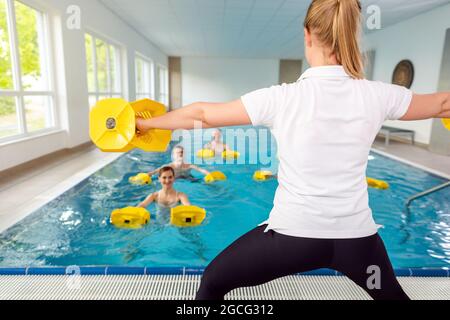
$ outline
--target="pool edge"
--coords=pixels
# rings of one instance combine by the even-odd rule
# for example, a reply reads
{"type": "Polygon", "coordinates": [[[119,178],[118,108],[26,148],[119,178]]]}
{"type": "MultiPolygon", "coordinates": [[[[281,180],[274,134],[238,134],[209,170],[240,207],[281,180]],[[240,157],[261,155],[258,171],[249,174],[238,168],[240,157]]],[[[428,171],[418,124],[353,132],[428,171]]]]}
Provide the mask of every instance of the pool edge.
{"type": "Polygon", "coordinates": [[[450,180],[450,175],[445,173],[428,167],[412,161],[406,159],[389,153],[384,151],[382,151],[376,148],[372,147],[371,151],[380,155],[399,162],[408,165],[417,169],[419,169],[428,173],[444,179],[450,180]]]}
{"type": "MultiPolygon", "coordinates": [[[[131,267],[109,266],[69,266],[67,267],[36,267],[8,268],[6,267],[0,268],[0,276],[36,276],[49,275],[72,276],[97,276],[102,275],[106,276],[125,275],[189,275],[202,275],[205,269],[201,267],[131,267]]],[[[442,268],[398,268],[394,270],[397,277],[435,277],[450,278],[450,270],[442,268]]],[[[297,275],[316,276],[344,276],[340,272],[329,269],[319,269],[313,271],[295,274],[297,275]]]]}

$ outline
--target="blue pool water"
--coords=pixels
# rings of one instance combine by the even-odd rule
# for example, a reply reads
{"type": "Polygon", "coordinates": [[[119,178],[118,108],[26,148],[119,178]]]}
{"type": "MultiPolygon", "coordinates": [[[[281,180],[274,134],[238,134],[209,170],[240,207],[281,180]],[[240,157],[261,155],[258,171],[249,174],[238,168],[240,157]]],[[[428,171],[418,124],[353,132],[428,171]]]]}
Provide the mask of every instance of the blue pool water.
{"type": "MultiPolygon", "coordinates": [[[[142,229],[130,230],[117,229],[108,223],[110,212],[114,209],[137,204],[150,193],[156,190],[157,182],[150,186],[136,186],[128,184],[128,178],[136,173],[148,171],[170,161],[170,154],[152,154],[134,150],[118,159],[46,205],[0,235],[0,267],[92,265],[165,267],[193,266],[204,267],[222,250],[236,239],[266,219],[270,211],[277,184],[275,180],[259,184],[252,180],[253,172],[260,168],[260,164],[249,165],[229,164],[218,167],[211,164],[204,165],[206,169],[223,171],[228,177],[227,181],[209,185],[199,181],[178,180],[175,185],[176,190],[187,193],[192,203],[207,209],[207,218],[202,226],[191,228],[179,228],[168,225],[168,212],[159,212],[153,204],[149,208],[152,215],[150,224],[142,229]]],[[[417,200],[412,204],[410,214],[405,213],[404,204],[408,197],[431,187],[444,183],[446,180],[423,171],[373,153],[370,160],[367,176],[385,180],[390,183],[391,188],[385,191],[370,189],[370,203],[377,223],[385,226],[380,232],[395,268],[412,267],[450,267],[450,188],[445,189],[425,198],[417,200]]]]}

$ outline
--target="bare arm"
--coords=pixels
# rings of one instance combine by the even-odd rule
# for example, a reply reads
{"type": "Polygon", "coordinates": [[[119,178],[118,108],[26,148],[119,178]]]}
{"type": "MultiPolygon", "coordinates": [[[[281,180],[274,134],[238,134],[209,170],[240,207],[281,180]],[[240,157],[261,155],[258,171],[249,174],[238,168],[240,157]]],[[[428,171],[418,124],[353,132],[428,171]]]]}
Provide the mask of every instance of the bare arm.
{"type": "Polygon", "coordinates": [[[210,173],[210,172],[195,165],[190,165],[190,167],[189,168],[193,170],[197,171],[205,175],[211,174],[210,173]]]}
{"type": "Polygon", "coordinates": [[[170,167],[171,165],[172,164],[168,164],[164,165],[152,171],[148,172],[148,175],[152,176],[159,173],[162,168],[166,167],[170,167]]]}
{"type": "Polygon", "coordinates": [[[148,196],[145,200],[138,205],[138,207],[146,208],[146,207],[154,201],[156,200],[156,195],[157,195],[156,193],[152,193],[152,194],[148,196]]]}
{"type": "Polygon", "coordinates": [[[422,120],[433,118],[450,118],[450,91],[445,93],[438,93],[434,94],[420,95],[414,94],[412,101],[406,114],[401,120],[405,121],[422,120]]]}
{"type": "Polygon", "coordinates": [[[208,128],[224,127],[229,126],[248,125],[252,123],[240,98],[239,99],[228,103],[207,103],[199,102],[168,113],[162,116],[146,120],[138,118],[136,124],[138,131],[145,132],[151,129],[173,130],[182,129],[190,130],[201,124],[203,129],[208,128]]]}
{"type": "Polygon", "coordinates": [[[183,193],[179,193],[179,201],[183,204],[181,205],[187,206],[191,206],[191,204],[186,194],[183,193]]]}

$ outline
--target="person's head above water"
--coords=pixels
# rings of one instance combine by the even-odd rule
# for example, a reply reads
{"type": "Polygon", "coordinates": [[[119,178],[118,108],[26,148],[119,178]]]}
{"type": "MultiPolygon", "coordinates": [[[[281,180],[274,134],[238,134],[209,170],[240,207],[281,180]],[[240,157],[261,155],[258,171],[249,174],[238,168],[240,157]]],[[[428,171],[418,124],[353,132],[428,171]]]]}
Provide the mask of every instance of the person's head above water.
{"type": "Polygon", "coordinates": [[[172,160],[175,161],[182,161],[184,156],[184,148],[181,146],[177,146],[173,148],[172,153],[172,160]]]}
{"type": "Polygon", "coordinates": [[[159,177],[158,179],[162,186],[168,188],[172,187],[175,180],[175,172],[173,168],[168,166],[161,168],[159,172],[159,177]]]}
{"type": "Polygon", "coordinates": [[[359,44],[362,20],[361,4],[359,0],[313,0],[309,8],[304,22],[305,42],[305,55],[308,62],[311,67],[330,65],[342,65],[347,73],[355,79],[360,79],[364,78],[364,74],[363,59],[361,53],[359,44]]]}
{"type": "Polygon", "coordinates": [[[217,142],[221,142],[222,135],[221,130],[217,129],[215,129],[211,134],[213,140],[217,142]]]}

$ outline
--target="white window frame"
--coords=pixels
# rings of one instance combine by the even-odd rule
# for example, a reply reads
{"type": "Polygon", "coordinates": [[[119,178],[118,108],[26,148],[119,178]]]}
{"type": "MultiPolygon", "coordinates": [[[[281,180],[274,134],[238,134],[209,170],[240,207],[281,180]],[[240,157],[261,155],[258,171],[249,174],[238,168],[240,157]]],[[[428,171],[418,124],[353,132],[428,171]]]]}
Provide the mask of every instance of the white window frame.
{"type": "Polygon", "coordinates": [[[158,64],[157,70],[158,84],[158,101],[168,107],[169,101],[169,78],[168,69],[165,65],[158,64]],[[160,73],[161,69],[165,71],[165,76],[164,83],[161,83],[161,78],[160,73]],[[166,88],[165,89],[163,93],[162,88],[166,88]]]}
{"type": "Polygon", "coordinates": [[[155,69],[153,60],[137,52],[135,54],[135,75],[136,99],[140,99],[139,96],[145,96],[153,100],[155,99],[155,69]],[[142,61],[143,63],[147,64],[147,67],[144,67],[144,83],[149,91],[141,92],[138,91],[138,59],[142,61]]]}
{"type": "MultiPolygon", "coordinates": [[[[122,97],[123,95],[124,87],[122,81],[122,46],[116,42],[105,37],[98,35],[97,33],[90,30],[85,31],[85,36],[90,36],[92,41],[91,42],[91,54],[93,66],[94,82],[95,91],[90,91],[88,87],[88,94],[89,98],[94,97],[96,101],[99,101],[100,97],[122,97]],[[99,40],[105,43],[107,50],[106,60],[107,66],[107,87],[112,90],[106,91],[99,91],[99,85],[97,67],[97,63],[96,40],[99,40]],[[116,58],[115,62],[116,66],[116,72],[115,85],[111,84],[110,62],[111,60],[109,46],[112,46],[115,50],[116,54],[116,58]],[[118,88],[120,91],[114,91],[113,88],[118,88]]],[[[86,41],[84,42],[86,47],[86,41]]],[[[88,70],[88,67],[85,69],[88,70]]],[[[88,74],[85,75],[88,77],[88,74]]]]}
{"type": "Polygon", "coordinates": [[[0,97],[15,97],[17,122],[19,133],[14,135],[8,136],[0,139],[0,144],[12,142],[58,130],[60,126],[58,114],[55,105],[55,98],[56,98],[54,86],[54,69],[51,63],[52,59],[53,45],[50,39],[54,39],[51,32],[51,21],[47,9],[38,5],[33,1],[15,0],[4,0],[6,4],[6,11],[11,60],[11,64],[14,88],[13,90],[0,89],[0,97]],[[16,18],[15,1],[17,1],[26,6],[38,12],[41,18],[37,22],[38,42],[40,58],[40,65],[42,72],[42,76],[48,87],[48,91],[24,91],[22,83],[22,73],[20,61],[19,46],[16,18]],[[46,116],[47,127],[42,129],[29,132],[27,128],[25,106],[25,97],[47,97],[49,100],[48,114],[46,116]]]}

